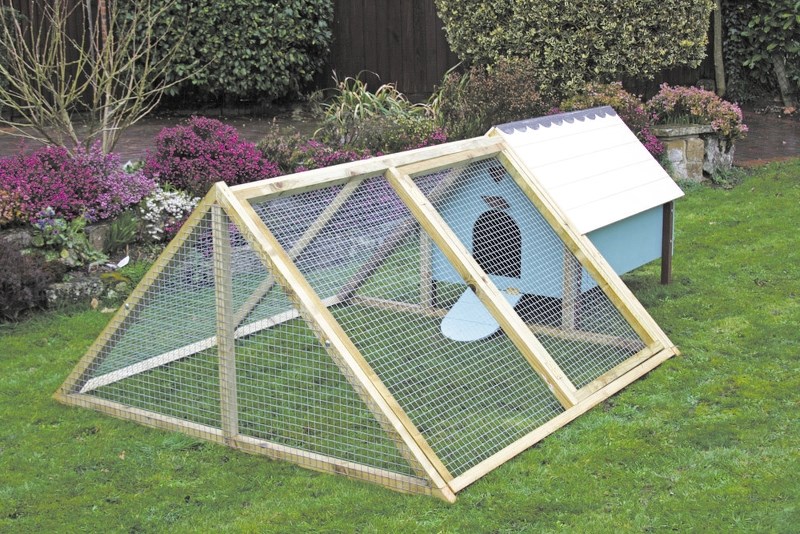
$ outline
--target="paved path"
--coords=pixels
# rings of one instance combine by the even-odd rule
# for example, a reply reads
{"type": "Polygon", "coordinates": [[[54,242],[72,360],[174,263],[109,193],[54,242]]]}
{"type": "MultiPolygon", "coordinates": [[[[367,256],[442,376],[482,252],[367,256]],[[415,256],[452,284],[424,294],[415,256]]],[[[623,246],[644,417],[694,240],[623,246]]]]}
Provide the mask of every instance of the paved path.
{"type": "MultiPolygon", "coordinates": [[[[316,122],[311,119],[308,113],[288,110],[272,117],[260,116],[248,116],[216,117],[209,115],[235,127],[243,138],[255,143],[259,142],[270,130],[277,127],[288,128],[310,136],[318,127],[316,122]]],[[[126,129],[114,150],[119,154],[122,161],[143,159],[147,149],[152,147],[156,135],[165,127],[171,127],[186,121],[188,117],[149,117],[126,129]]],[[[0,156],[6,156],[18,152],[22,139],[8,134],[9,128],[0,127],[0,156]]],[[[26,140],[25,144],[29,147],[36,146],[34,142],[26,140]]]]}
{"type": "MultiPolygon", "coordinates": [[[[742,166],[755,166],[771,161],[778,161],[800,156],[800,121],[750,113],[745,113],[745,122],[751,130],[746,138],[737,142],[735,156],[736,164],[742,166]]],[[[223,121],[236,127],[243,137],[253,142],[258,142],[269,130],[277,126],[290,127],[310,136],[318,125],[305,113],[285,111],[274,117],[260,117],[245,116],[222,118],[223,121]]],[[[152,144],[154,137],[162,128],[175,125],[184,118],[147,118],[127,130],[115,150],[121,155],[122,161],[141,159],[152,144]]],[[[7,134],[8,129],[0,128],[0,156],[14,154],[19,148],[20,139],[7,134]]]]}
{"type": "Polygon", "coordinates": [[[750,130],[746,138],[737,142],[734,155],[735,163],[741,166],[756,166],[772,161],[777,161],[800,157],[800,121],[750,113],[745,113],[744,120],[750,130]]]}

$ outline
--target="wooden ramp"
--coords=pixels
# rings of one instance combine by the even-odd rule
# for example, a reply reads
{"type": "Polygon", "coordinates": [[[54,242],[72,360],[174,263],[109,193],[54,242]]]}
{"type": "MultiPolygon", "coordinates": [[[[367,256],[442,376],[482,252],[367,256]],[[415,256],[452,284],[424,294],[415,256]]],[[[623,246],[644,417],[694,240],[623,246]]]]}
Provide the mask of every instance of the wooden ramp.
{"type": "MultiPolygon", "coordinates": [[[[499,323],[494,318],[471,289],[467,289],[458,300],[443,319],[441,325],[441,333],[448,338],[455,341],[475,341],[487,338],[496,333],[501,328],[499,323]]],[[[522,297],[522,293],[514,294],[502,293],[513,308],[522,297]]]]}

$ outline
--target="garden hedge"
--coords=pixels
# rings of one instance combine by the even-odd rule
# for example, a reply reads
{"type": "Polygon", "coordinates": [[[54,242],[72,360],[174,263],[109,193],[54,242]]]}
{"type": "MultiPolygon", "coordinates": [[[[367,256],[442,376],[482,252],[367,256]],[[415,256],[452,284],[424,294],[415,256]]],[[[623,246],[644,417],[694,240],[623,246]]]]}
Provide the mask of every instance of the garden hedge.
{"type": "Polygon", "coordinates": [[[684,65],[697,66],[705,56],[709,18],[714,3],[709,0],[638,0],[631,2],[612,0],[435,0],[437,9],[443,21],[450,46],[461,59],[473,63],[493,64],[503,57],[529,57],[541,72],[540,78],[560,88],[563,95],[589,81],[610,82],[625,76],[637,78],[651,78],[663,69],[684,65]]]}
{"type": "Polygon", "coordinates": [[[180,50],[173,69],[172,79],[187,77],[186,82],[173,88],[172,95],[188,92],[192,86],[200,94],[274,100],[299,91],[308,86],[322,66],[329,49],[332,36],[333,0],[153,0],[155,4],[171,4],[163,18],[165,25],[171,17],[176,21],[172,34],[159,45],[162,52],[177,46],[180,50]]]}
{"type": "Polygon", "coordinates": [[[729,97],[738,100],[748,100],[760,94],[773,95],[778,93],[779,89],[775,71],[773,55],[778,55],[784,59],[787,78],[794,91],[800,90],[800,2],[796,0],[760,0],[744,3],[738,1],[728,0],[723,3],[723,11],[725,31],[725,65],[728,78],[729,97]]]}

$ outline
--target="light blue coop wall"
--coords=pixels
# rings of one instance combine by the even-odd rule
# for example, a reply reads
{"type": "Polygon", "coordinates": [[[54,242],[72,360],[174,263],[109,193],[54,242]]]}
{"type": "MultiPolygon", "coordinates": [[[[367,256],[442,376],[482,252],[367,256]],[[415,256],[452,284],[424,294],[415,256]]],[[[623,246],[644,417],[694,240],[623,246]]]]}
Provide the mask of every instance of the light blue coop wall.
{"type": "MultiPolygon", "coordinates": [[[[563,270],[563,244],[544,219],[532,206],[529,199],[516,186],[508,187],[508,179],[496,184],[485,168],[459,183],[438,208],[443,218],[469,251],[473,251],[473,227],[478,218],[492,208],[481,197],[491,195],[503,198],[510,207],[501,211],[512,217],[519,227],[522,241],[521,252],[521,279],[490,274],[491,279],[501,291],[513,286],[524,293],[560,298],[562,293],[562,282],[560,277],[553,277],[551,273],[563,270]],[[470,225],[463,222],[470,221],[470,225]]],[[[434,251],[433,276],[435,281],[463,284],[463,280],[438,250],[434,251]]]]}
{"type": "MultiPolygon", "coordinates": [[[[491,209],[482,197],[488,194],[501,197],[509,204],[509,208],[502,211],[513,218],[520,228],[522,240],[522,274],[520,279],[491,275],[491,279],[500,290],[514,287],[527,294],[561,298],[563,291],[561,278],[546,275],[563,269],[563,244],[540,214],[531,208],[530,200],[517,188],[495,183],[484,170],[478,179],[474,176],[458,185],[439,209],[442,216],[468,250],[473,251],[473,226],[480,216],[491,209]],[[465,219],[472,222],[464,225],[465,219]]],[[[589,233],[588,237],[618,274],[623,274],[661,257],[662,226],[663,210],[658,206],[589,233]]],[[[437,250],[434,255],[438,261],[434,261],[433,278],[437,281],[462,284],[463,280],[437,250]]],[[[584,269],[580,290],[586,291],[598,285],[584,269]]]]}
{"type": "MultiPolygon", "coordinates": [[[[621,275],[661,257],[663,216],[663,209],[661,205],[655,207],[591,232],[587,236],[602,255],[609,263],[616,273],[621,275]]],[[[581,289],[586,290],[596,286],[594,280],[584,271],[581,284],[581,289]]]]}

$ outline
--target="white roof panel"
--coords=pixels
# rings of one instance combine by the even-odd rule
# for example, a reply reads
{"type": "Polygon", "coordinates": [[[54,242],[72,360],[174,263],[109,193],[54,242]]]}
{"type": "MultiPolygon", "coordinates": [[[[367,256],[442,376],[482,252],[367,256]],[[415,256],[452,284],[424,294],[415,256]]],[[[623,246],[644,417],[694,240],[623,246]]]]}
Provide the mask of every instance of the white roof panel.
{"type": "Polygon", "coordinates": [[[602,107],[500,125],[495,128],[518,158],[558,204],[580,232],[584,234],[673,200],[684,194],[611,107],[602,107]]]}

